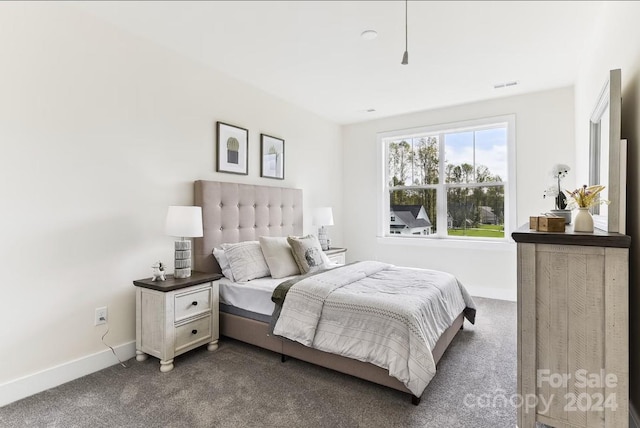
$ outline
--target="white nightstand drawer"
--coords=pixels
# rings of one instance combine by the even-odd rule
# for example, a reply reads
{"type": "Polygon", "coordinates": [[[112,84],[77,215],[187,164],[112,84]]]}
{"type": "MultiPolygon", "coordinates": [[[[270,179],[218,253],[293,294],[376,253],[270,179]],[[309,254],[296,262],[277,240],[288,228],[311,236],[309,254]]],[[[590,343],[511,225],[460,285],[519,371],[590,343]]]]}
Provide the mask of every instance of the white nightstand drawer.
{"type": "Polygon", "coordinates": [[[186,293],[178,294],[175,297],[175,322],[203,313],[210,311],[211,305],[211,288],[209,287],[186,293]]]}
{"type": "Polygon", "coordinates": [[[336,264],[346,264],[346,248],[332,248],[328,250],[324,250],[324,252],[328,258],[331,263],[336,264]]]}
{"type": "Polygon", "coordinates": [[[328,255],[328,259],[333,263],[340,264],[345,264],[346,261],[345,254],[344,252],[340,253],[331,255],[328,255]]]}
{"type": "Polygon", "coordinates": [[[175,347],[176,354],[180,353],[182,349],[196,344],[203,341],[208,341],[211,336],[211,316],[206,316],[206,317],[187,323],[176,328],[175,347]]]}

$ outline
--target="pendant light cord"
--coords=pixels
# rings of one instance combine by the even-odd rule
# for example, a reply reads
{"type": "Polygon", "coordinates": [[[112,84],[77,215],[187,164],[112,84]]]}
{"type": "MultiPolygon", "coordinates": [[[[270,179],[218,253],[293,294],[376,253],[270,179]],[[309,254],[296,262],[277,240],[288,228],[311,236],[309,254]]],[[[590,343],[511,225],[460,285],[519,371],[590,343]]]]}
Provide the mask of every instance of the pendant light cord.
{"type": "Polygon", "coordinates": [[[405,0],[405,51],[409,52],[408,51],[408,0],[405,0]]]}
{"type": "Polygon", "coordinates": [[[408,0],[405,0],[405,50],[402,59],[401,64],[404,65],[408,65],[408,0]]]}

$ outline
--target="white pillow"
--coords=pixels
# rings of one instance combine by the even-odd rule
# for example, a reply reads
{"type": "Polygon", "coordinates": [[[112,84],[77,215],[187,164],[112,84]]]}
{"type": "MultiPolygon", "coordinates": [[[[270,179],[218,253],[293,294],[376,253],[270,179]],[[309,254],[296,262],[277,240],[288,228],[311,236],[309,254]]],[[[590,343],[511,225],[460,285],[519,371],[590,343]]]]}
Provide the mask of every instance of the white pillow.
{"type": "Polygon", "coordinates": [[[222,247],[229,262],[231,270],[236,282],[243,282],[262,277],[269,276],[270,272],[258,241],[245,241],[234,244],[223,244],[222,247]]]}
{"type": "Polygon", "coordinates": [[[260,245],[270,271],[272,277],[277,279],[293,275],[299,275],[300,271],[293,256],[291,247],[287,241],[286,237],[264,237],[259,237],[260,245]]]}
{"type": "Polygon", "coordinates": [[[235,282],[231,268],[228,259],[225,254],[225,251],[219,248],[213,248],[213,254],[221,268],[222,274],[231,281],[235,282]]]}

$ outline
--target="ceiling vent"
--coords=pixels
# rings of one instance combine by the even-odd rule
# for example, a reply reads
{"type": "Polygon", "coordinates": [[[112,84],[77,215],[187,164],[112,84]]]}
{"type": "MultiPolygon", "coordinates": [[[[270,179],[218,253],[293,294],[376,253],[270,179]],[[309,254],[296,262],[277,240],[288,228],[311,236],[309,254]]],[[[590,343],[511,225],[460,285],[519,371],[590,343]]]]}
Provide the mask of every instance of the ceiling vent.
{"type": "Polygon", "coordinates": [[[494,89],[498,89],[503,88],[510,87],[518,85],[519,82],[517,81],[508,81],[510,82],[506,82],[498,83],[493,85],[494,89]]]}

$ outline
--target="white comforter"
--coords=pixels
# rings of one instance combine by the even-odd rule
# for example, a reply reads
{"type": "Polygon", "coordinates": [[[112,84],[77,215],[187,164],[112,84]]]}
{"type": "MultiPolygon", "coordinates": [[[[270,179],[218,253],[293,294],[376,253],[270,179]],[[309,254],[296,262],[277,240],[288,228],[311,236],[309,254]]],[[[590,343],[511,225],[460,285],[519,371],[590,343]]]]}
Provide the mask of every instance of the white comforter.
{"type": "Polygon", "coordinates": [[[438,271],[397,267],[392,265],[371,261],[356,263],[305,278],[293,285],[289,290],[274,328],[274,334],[279,335],[317,349],[372,363],[389,370],[390,375],[402,381],[412,393],[419,397],[435,374],[435,363],[431,352],[440,336],[465,308],[475,309],[474,303],[464,288],[453,275],[438,271]]]}

